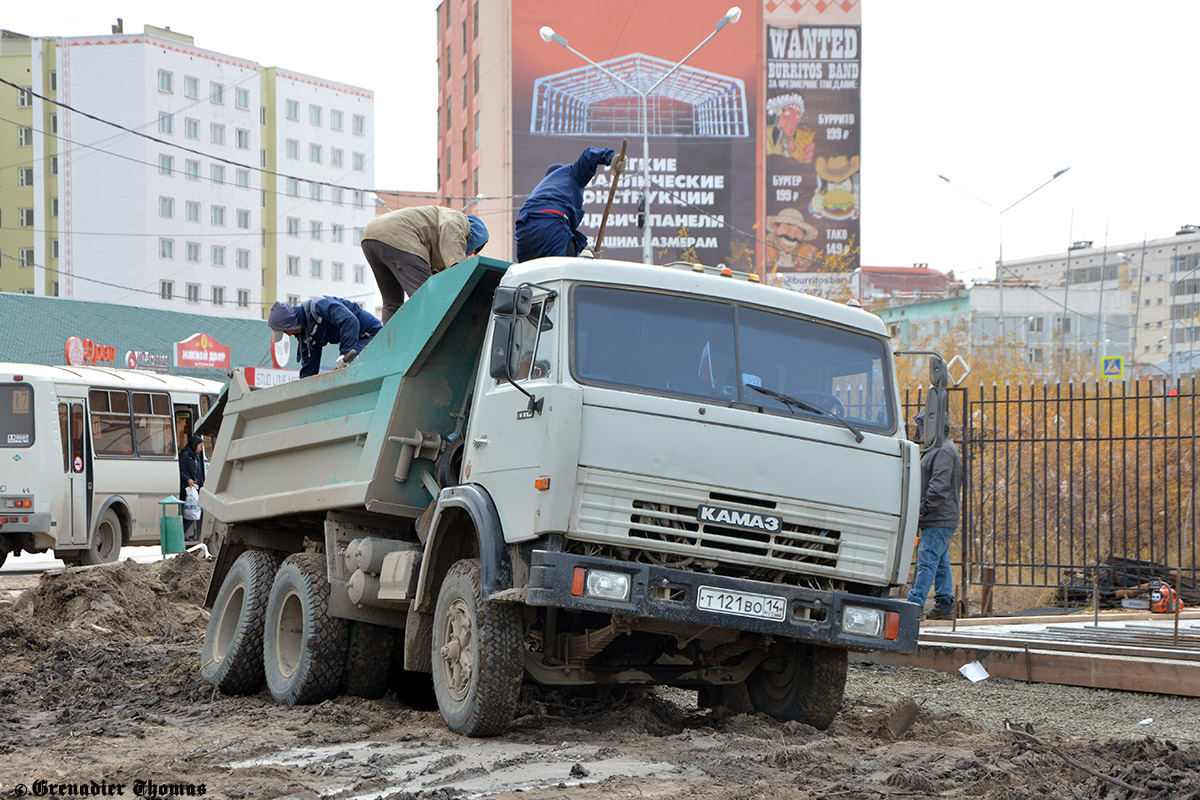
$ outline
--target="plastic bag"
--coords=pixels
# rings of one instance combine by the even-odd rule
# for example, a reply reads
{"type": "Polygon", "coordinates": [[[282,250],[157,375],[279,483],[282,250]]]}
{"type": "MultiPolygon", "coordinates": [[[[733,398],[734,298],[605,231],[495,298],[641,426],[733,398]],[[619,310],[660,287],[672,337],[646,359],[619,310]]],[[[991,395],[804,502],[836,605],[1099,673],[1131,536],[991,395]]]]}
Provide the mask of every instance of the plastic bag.
{"type": "Polygon", "coordinates": [[[184,518],[188,520],[199,520],[201,516],[201,510],[198,503],[198,491],[196,487],[188,486],[185,491],[186,497],[183,512],[184,518]]]}

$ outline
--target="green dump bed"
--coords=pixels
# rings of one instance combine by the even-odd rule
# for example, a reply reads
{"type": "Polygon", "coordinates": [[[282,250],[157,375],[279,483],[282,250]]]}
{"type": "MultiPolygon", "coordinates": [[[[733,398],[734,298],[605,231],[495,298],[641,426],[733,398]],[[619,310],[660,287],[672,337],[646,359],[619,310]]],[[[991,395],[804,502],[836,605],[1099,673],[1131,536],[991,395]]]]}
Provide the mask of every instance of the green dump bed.
{"type": "Polygon", "coordinates": [[[396,439],[416,437],[418,431],[445,437],[465,429],[462,423],[479,360],[494,292],[509,263],[483,258],[473,258],[434,276],[397,312],[361,356],[345,368],[274,387],[251,391],[239,373],[204,426],[221,423],[200,505],[223,523],[249,522],[308,512],[358,508],[405,517],[418,517],[432,499],[434,464],[425,458],[414,461],[404,480],[396,479],[403,444],[396,439]]]}

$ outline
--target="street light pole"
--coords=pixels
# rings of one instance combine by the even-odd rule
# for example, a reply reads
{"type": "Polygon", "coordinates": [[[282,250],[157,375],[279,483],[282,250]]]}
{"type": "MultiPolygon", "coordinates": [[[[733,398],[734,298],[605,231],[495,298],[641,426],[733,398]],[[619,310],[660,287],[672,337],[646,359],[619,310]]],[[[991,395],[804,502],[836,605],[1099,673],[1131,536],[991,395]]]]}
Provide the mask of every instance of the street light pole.
{"type": "Polygon", "coordinates": [[[1004,311],[1004,292],[1003,231],[1003,218],[1005,214],[1067,172],[1071,167],[1065,167],[1055,172],[1049,179],[1004,208],[998,209],[990,203],[952,182],[949,178],[942,174],[937,174],[938,178],[953,186],[987,207],[997,212],[998,218],[999,240],[999,249],[997,265],[999,317],[1001,342],[1007,345],[1006,326],[1004,311]]]}
{"type": "Polygon", "coordinates": [[[648,97],[668,78],[729,23],[735,23],[740,19],[741,9],[734,5],[715,25],[713,31],[647,89],[640,89],[571,47],[565,38],[558,34],[549,26],[540,27],[539,34],[543,41],[557,43],[584,61],[640,97],[642,140],[642,177],[643,187],[641,209],[644,214],[643,239],[643,262],[649,264],[653,262],[652,245],[652,227],[650,221],[650,187],[648,111],[648,97]]]}

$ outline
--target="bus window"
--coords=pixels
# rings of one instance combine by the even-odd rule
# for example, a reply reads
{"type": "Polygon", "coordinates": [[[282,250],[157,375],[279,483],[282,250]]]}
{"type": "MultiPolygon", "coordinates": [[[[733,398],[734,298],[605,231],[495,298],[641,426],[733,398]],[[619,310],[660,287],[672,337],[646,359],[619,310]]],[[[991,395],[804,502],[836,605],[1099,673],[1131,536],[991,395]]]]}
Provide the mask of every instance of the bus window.
{"type": "Polygon", "coordinates": [[[34,426],[32,396],[32,388],[26,384],[9,384],[0,386],[0,446],[11,447],[30,447],[34,441],[34,426]]]}
{"type": "Polygon", "coordinates": [[[132,397],[132,405],[137,454],[142,457],[172,457],[176,454],[172,417],[170,411],[170,397],[166,394],[142,392],[133,392],[132,397]]]}
{"type": "Polygon", "coordinates": [[[58,406],[58,413],[63,462],[64,473],[70,473],[70,431],[69,426],[68,405],[61,402],[58,406]]]}
{"type": "Polygon", "coordinates": [[[84,425],[82,404],[77,403],[72,406],[72,432],[71,436],[72,450],[80,466],[76,471],[83,472],[83,462],[81,457],[84,452],[84,425]]]}
{"type": "Polygon", "coordinates": [[[127,392],[120,390],[109,391],[103,390],[91,390],[89,394],[92,434],[95,449],[97,456],[134,456],[133,439],[127,392]]]}

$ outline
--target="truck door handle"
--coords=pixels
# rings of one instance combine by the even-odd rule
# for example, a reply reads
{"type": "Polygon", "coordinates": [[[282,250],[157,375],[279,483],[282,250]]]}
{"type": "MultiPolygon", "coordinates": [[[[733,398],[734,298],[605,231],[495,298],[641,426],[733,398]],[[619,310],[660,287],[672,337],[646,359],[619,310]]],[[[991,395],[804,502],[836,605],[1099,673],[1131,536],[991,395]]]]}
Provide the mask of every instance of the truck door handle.
{"type": "Polygon", "coordinates": [[[486,446],[488,444],[488,440],[486,436],[482,437],[472,439],[472,445],[476,447],[482,446],[486,446]]]}

